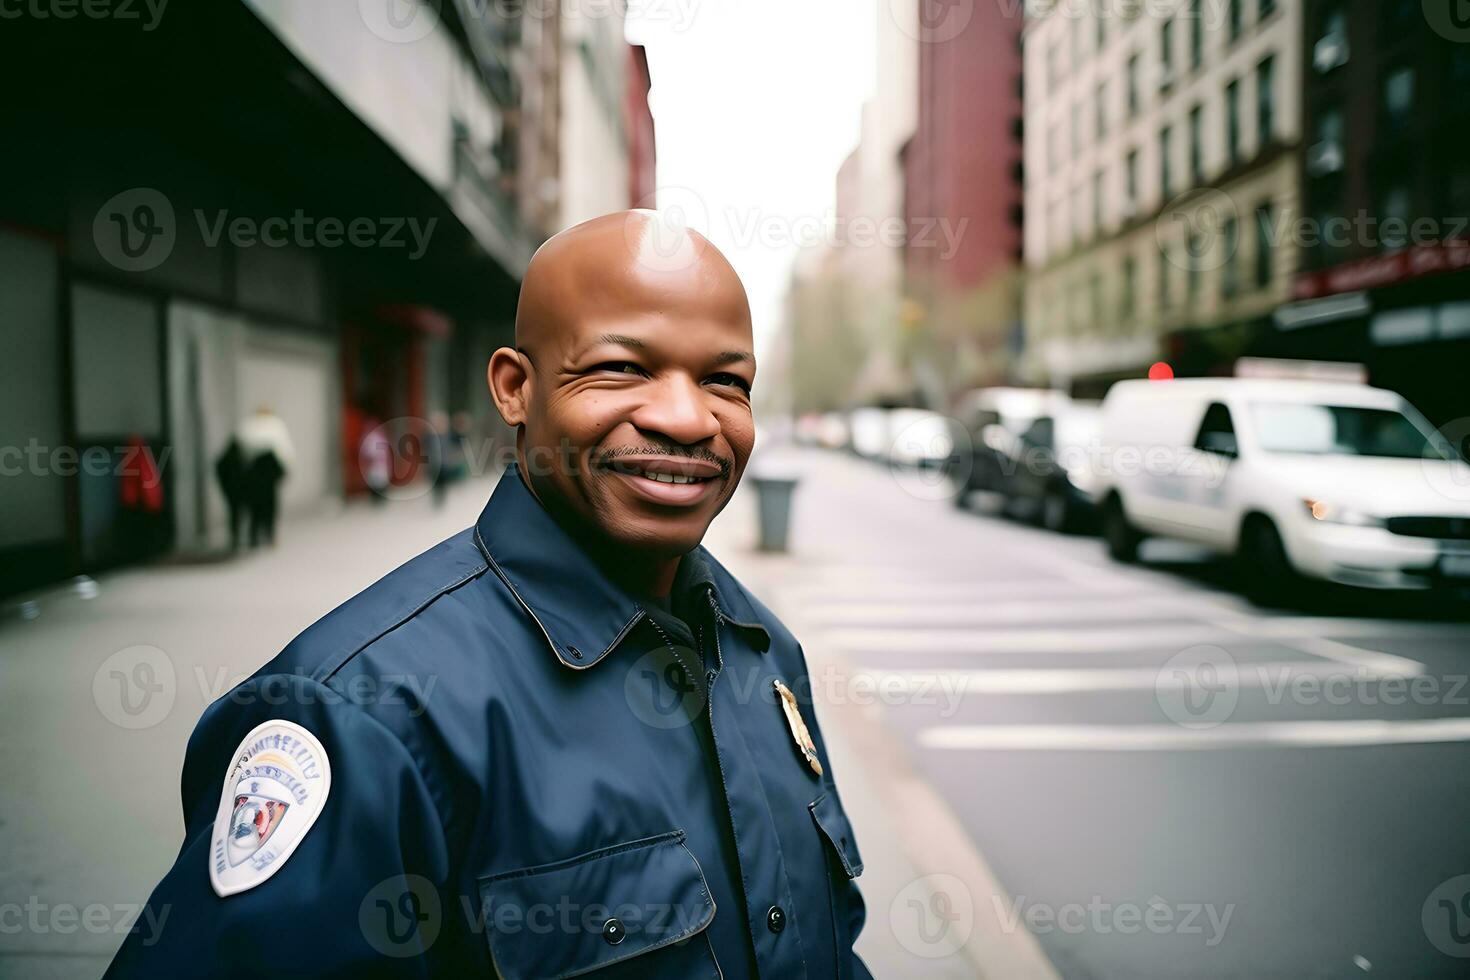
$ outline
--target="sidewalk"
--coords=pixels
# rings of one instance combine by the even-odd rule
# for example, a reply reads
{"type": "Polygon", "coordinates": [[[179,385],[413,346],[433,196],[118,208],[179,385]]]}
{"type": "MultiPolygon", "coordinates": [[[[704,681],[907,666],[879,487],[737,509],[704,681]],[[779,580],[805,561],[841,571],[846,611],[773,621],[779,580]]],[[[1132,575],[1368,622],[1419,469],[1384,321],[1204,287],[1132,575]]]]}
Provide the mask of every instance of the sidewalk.
{"type": "Polygon", "coordinates": [[[495,483],[487,477],[454,487],[443,510],[434,511],[429,495],[376,505],[360,501],[285,523],[277,548],[251,552],[225,562],[130,569],[100,577],[97,597],[88,600],[65,588],[39,598],[40,618],[26,622],[11,614],[0,620],[0,841],[0,909],[20,909],[0,921],[0,977],[98,977],[154,885],[172,863],[182,837],[178,784],[186,741],[203,709],[331,608],[417,553],[473,523],[495,483]],[[124,704],[117,685],[128,683],[143,694],[124,704]]]}

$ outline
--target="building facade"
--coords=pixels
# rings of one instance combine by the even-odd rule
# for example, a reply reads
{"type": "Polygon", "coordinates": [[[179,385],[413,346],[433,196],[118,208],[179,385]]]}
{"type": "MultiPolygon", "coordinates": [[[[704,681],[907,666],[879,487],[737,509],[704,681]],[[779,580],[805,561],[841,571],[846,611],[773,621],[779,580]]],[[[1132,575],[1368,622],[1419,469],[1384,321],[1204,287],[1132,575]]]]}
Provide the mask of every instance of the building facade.
{"type": "Polygon", "coordinates": [[[1439,425],[1470,417],[1470,396],[1461,376],[1470,353],[1470,184],[1470,101],[1470,19],[1455,20],[1455,4],[1422,4],[1416,0],[1308,0],[1302,46],[1304,101],[1309,122],[1301,164],[1303,265],[1292,289],[1295,301],[1280,312],[1269,350],[1284,355],[1352,361],[1365,365],[1370,382],[1402,392],[1439,425]]]}
{"type": "Polygon", "coordinates": [[[1114,379],[1141,376],[1153,361],[1168,360],[1180,374],[1226,373],[1291,294],[1301,254],[1294,236],[1283,231],[1300,211],[1302,0],[1180,0],[1152,4],[1059,2],[1037,10],[1024,34],[1026,353],[1019,375],[1031,382],[1099,396],[1114,379]]]}
{"type": "Polygon", "coordinates": [[[1020,43],[1023,22],[1019,5],[996,4],[955,5],[948,16],[932,19],[941,5],[918,4],[917,126],[902,153],[904,189],[903,210],[910,234],[904,256],[905,290],[909,303],[903,329],[907,345],[931,405],[942,408],[952,395],[969,388],[1003,381],[1011,374],[1020,342],[1022,223],[1022,66],[1020,43]],[[955,9],[963,9],[968,17],[954,20],[955,9]]]}

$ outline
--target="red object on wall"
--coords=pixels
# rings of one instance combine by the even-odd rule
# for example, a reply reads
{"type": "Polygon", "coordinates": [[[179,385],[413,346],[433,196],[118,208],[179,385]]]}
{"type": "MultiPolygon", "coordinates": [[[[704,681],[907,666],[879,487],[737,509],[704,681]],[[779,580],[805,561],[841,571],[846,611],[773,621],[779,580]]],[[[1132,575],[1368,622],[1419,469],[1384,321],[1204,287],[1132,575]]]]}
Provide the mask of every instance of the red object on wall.
{"type": "Polygon", "coordinates": [[[126,453],[119,470],[119,501],[123,509],[154,514],[162,513],[163,507],[163,490],[161,474],[151,449],[141,436],[135,434],[129,438],[126,453]]]}

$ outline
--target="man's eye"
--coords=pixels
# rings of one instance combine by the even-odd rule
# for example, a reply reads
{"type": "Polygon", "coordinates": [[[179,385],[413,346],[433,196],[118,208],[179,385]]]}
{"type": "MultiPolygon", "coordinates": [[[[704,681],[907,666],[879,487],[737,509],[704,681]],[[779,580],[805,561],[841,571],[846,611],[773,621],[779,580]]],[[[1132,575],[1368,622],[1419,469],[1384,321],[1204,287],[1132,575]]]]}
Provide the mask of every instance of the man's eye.
{"type": "Polygon", "coordinates": [[[607,372],[617,374],[642,375],[643,371],[639,366],[631,362],[606,362],[595,366],[590,369],[590,373],[601,372],[607,372]]]}
{"type": "Polygon", "coordinates": [[[713,383],[723,385],[729,385],[737,387],[747,394],[751,393],[751,386],[745,379],[737,375],[730,373],[718,373],[710,376],[708,380],[713,383]]]}

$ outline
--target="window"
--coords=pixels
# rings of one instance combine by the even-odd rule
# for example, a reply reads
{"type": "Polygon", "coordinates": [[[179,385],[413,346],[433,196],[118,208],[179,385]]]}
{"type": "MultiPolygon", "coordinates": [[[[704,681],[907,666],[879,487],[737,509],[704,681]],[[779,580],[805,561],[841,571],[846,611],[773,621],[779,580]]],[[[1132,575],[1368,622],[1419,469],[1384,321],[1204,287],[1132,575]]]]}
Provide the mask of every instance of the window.
{"type": "Polygon", "coordinates": [[[1054,173],[1060,168],[1061,158],[1061,129],[1060,125],[1053,125],[1048,132],[1047,154],[1049,171],[1054,173]]]}
{"type": "Polygon", "coordinates": [[[1190,179],[1192,184],[1197,186],[1204,182],[1203,154],[1203,105],[1196,105],[1190,110],[1189,119],[1189,153],[1190,179]]]}
{"type": "Polygon", "coordinates": [[[1130,117],[1136,116],[1140,109],[1139,73],[1140,69],[1140,57],[1137,53],[1128,58],[1126,70],[1126,81],[1127,91],[1126,95],[1128,112],[1130,117]]]}
{"type": "Polygon", "coordinates": [[[1275,64],[1274,57],[1268,56],[1257,65],[1257,115],[1259,147],[1263,149],[1270,145],[1274,140],[1275,74],[1275,64]]]}
{"type": "Polygon", "coordinates": [[[1109,11],[1100,5],[1094,11],[1096,19],[1095,47],[1100,54],[1103,50],[1107,42],[1107,18],[1109,11]]]}
{"type": "Polygon", "coordinates": [[[1194,448],[1200,451],[1231,457],[1238,456],[1238,441],[1230,412],[1226,405],[1217,402],[1211,404],[1205,412],[1195,443],[1194,448]]]}
{"type": "Polygon", "coordinates": [[[1173,196],[1172,151],[1172,127],[1166,126],[1160,132],[1159,141],[1160,163],[1160,179],[1163,198],[1167,200],[1173,196]]]}
{"type": "Polygon", "coordinates": [[[1309,174],[1317,177],[1341,171],[1344,165],[1343,145],[1344,129],[1344,118],[1341,110],[1334,107],[1318,112],[1316,126],[1316,139],[1308,150],[1306,168],[1309,174]]]}
{"type": "Polygon", "coordinates": [[[1187,11],[1190,19],[1190,69],[1195,72],[1201,68],[1203,61],[1204,33],[1204,13],[1201,7],[1201,0],[1195,0],[1187,11]]]}
{"type": "Polygon", "coordinates": [[[1400,135],[1407,125],[1412,111],[1415,94],[1415,73],[1413,67],[1401,66],[1388,72],[1384,79],[1383,88],[1383,103],[1384,125],[1389,134],[1395,136],[1400,135]]]}
{"type": "Polygon", "coordinates": [[[1312,60],[1315,68],[1319,73],[1327,73],[1344,64],[1348,61],[1350,51],[1346,16],[1342,1],[1338,1],[1327,6],[1323,11],[1318,40],[1314,43],[1312,60]]]}
{"type": "Polygon", "coordinates": [[[1273,242],[1274,218],[1275,211],[1272,203],[1268,201],[1263,203],[1256,209],[1256,221],[1257,225],[1255,263],[1255,286],[1262,289],[1268,287],[1273,277],[1274,259],[1273,242]]]}
{"type": "Polygon", "coordinates": [[[1138,200],[1138,175],[1139,153],[1136,149],[1127,153],[1126,162],[1125,185],[1125,203],[1127,207],[1127,216],[1131,217],[1136,211],[1138,200]]]}
{"type": "Polygon", "coordinates": [[[1095,237],[1102,233],[1104,209],[1105,177],[1103,170],[1098,170],[1093,177],[1093,195],[1092,199],[1093,215],[1092,225],[1095,237]]]}
{"type": "Polygon", "coordinates": [[[1379,238],[1379,247],[1381,251],[1392,252],[1400,250],[1408,246],[1410,242],[1409,237],[1410,225],[1413,219],[1411,212],[1411,195],[1407,185],[1400,181],[1394,181],[1383,193],[1380,208],[1382,216],[1379,238]]]}
{"type": "Polygon", "coordinates": [[[1137,271],[1136,259],[1130,255],[1123,258],[1120,300],[1120,317],[1125,321],[1133,317],[1135,310],[1135,298],[1137,271]]]}
{"type": "Polygon", "coordinates": [[[1103,279],[1101,273],[1095,270],[1091,275],[1089,283],[1089,294],[1090,316],[1094,330],[1099,329],[1103,316],[1103,279]]]}
{"type": "Polygon", "coordinates": [[[1160,246],[1159,255],[1157,286],[1158,294],[1158,306],[1161,313],[1168,311],[1172,304],[1172,277],[1173,259],[1170,249],[1166,246],[1160,246]]]}
{"type": "Polygon", "coordinates": [[[1222,298],[1228,301],[1233,299],[1238,295],[1240,286],[1237,256],[1239,245],[1239,236],[1238,219],[1232,215],[1226,218],[1222,224],[1222,246],[1224,250],[1224,263],[1221,268],[1221,290],[1222,298]]]}
{"type": "Polygon", "coordinates": [[[1226,153],[1228,164],[1232,166],[1239,162],[1240,152],[1240,85],[1238,79],[1230,82],[1226,88],[1226,153]]]}
{"type": "Polygon", "coordinates": [[[1228,38],[1232,43],[1240,38],[1243,28],[1243,0],[1228,0],[1228,38]]]}
{"type": "Polygon", "coordinates": [[[1080,152],[1083,144],[1082,105],[1079,100],[1071,105],[1070,127],[1071,131],[1070,136],[1071,145],[1070,150],[1071,156],[1075,159],[1080,152]]]}
{"type": "Polygon", "coordinates": [[[1101,142],[1105,136],[1107,127],[1107,86],[1105,82],[1098,85],[1096,93],[1096,105],[1095,128],[1097,140],[1101,142]]]}
{"type": "Polygon", "coordinates": [[[1049,94],[1054,93],[1059,86],[1062,78],[1063,66],[1062,67],[1063,56],[1062,43],[1056,42],[1047,51],[1047,85],[1049,94]]]}
{"type": "Polygon", "coordinates": [[[1160,83],[1162,88],[1167,88],[1173,83],[1174,63],[1173,57],[1174,41],[1174,20],[1165,20],[1160,27],[1160,52],[1161,74],[1160,83]]]}
{"type": "Polygon", "coordinates": [[[1258,20],[1263,21],[1275,12],[1276,6],[1276,0],[1259,0],[1258,16],[1258,20]]]}
{"type": "Polygon", "coordinates": [[[1417,426],[1401,413],[1391,409],[1323,405],[1307,403],[1258,403],[1251,406],[1252,429],[1263,451],[1315,455],[1350,455],[1402,459],[1443,458],[1439,450],[1417,426]]]}
{"type": "Polygon", "coordinates": [[[1201,250],[1205,248],[1205,243],[1201,234],[1196,231],[1190,231],[1187,243],[1187,266],[1186,295],[1188,304],[1193,307],[1198,303],[1201,281],[1201,271],[1204,260],[1201,250]]]}
{"type": "Polygon", "coordinates": [[[1072,38],[1073,58],[1075,63],[1080,64],[1084,59],[1086,54],[1084,29],[1085,25],[1083,18],[1077,16],[1072,23],[1072,38]]]}

